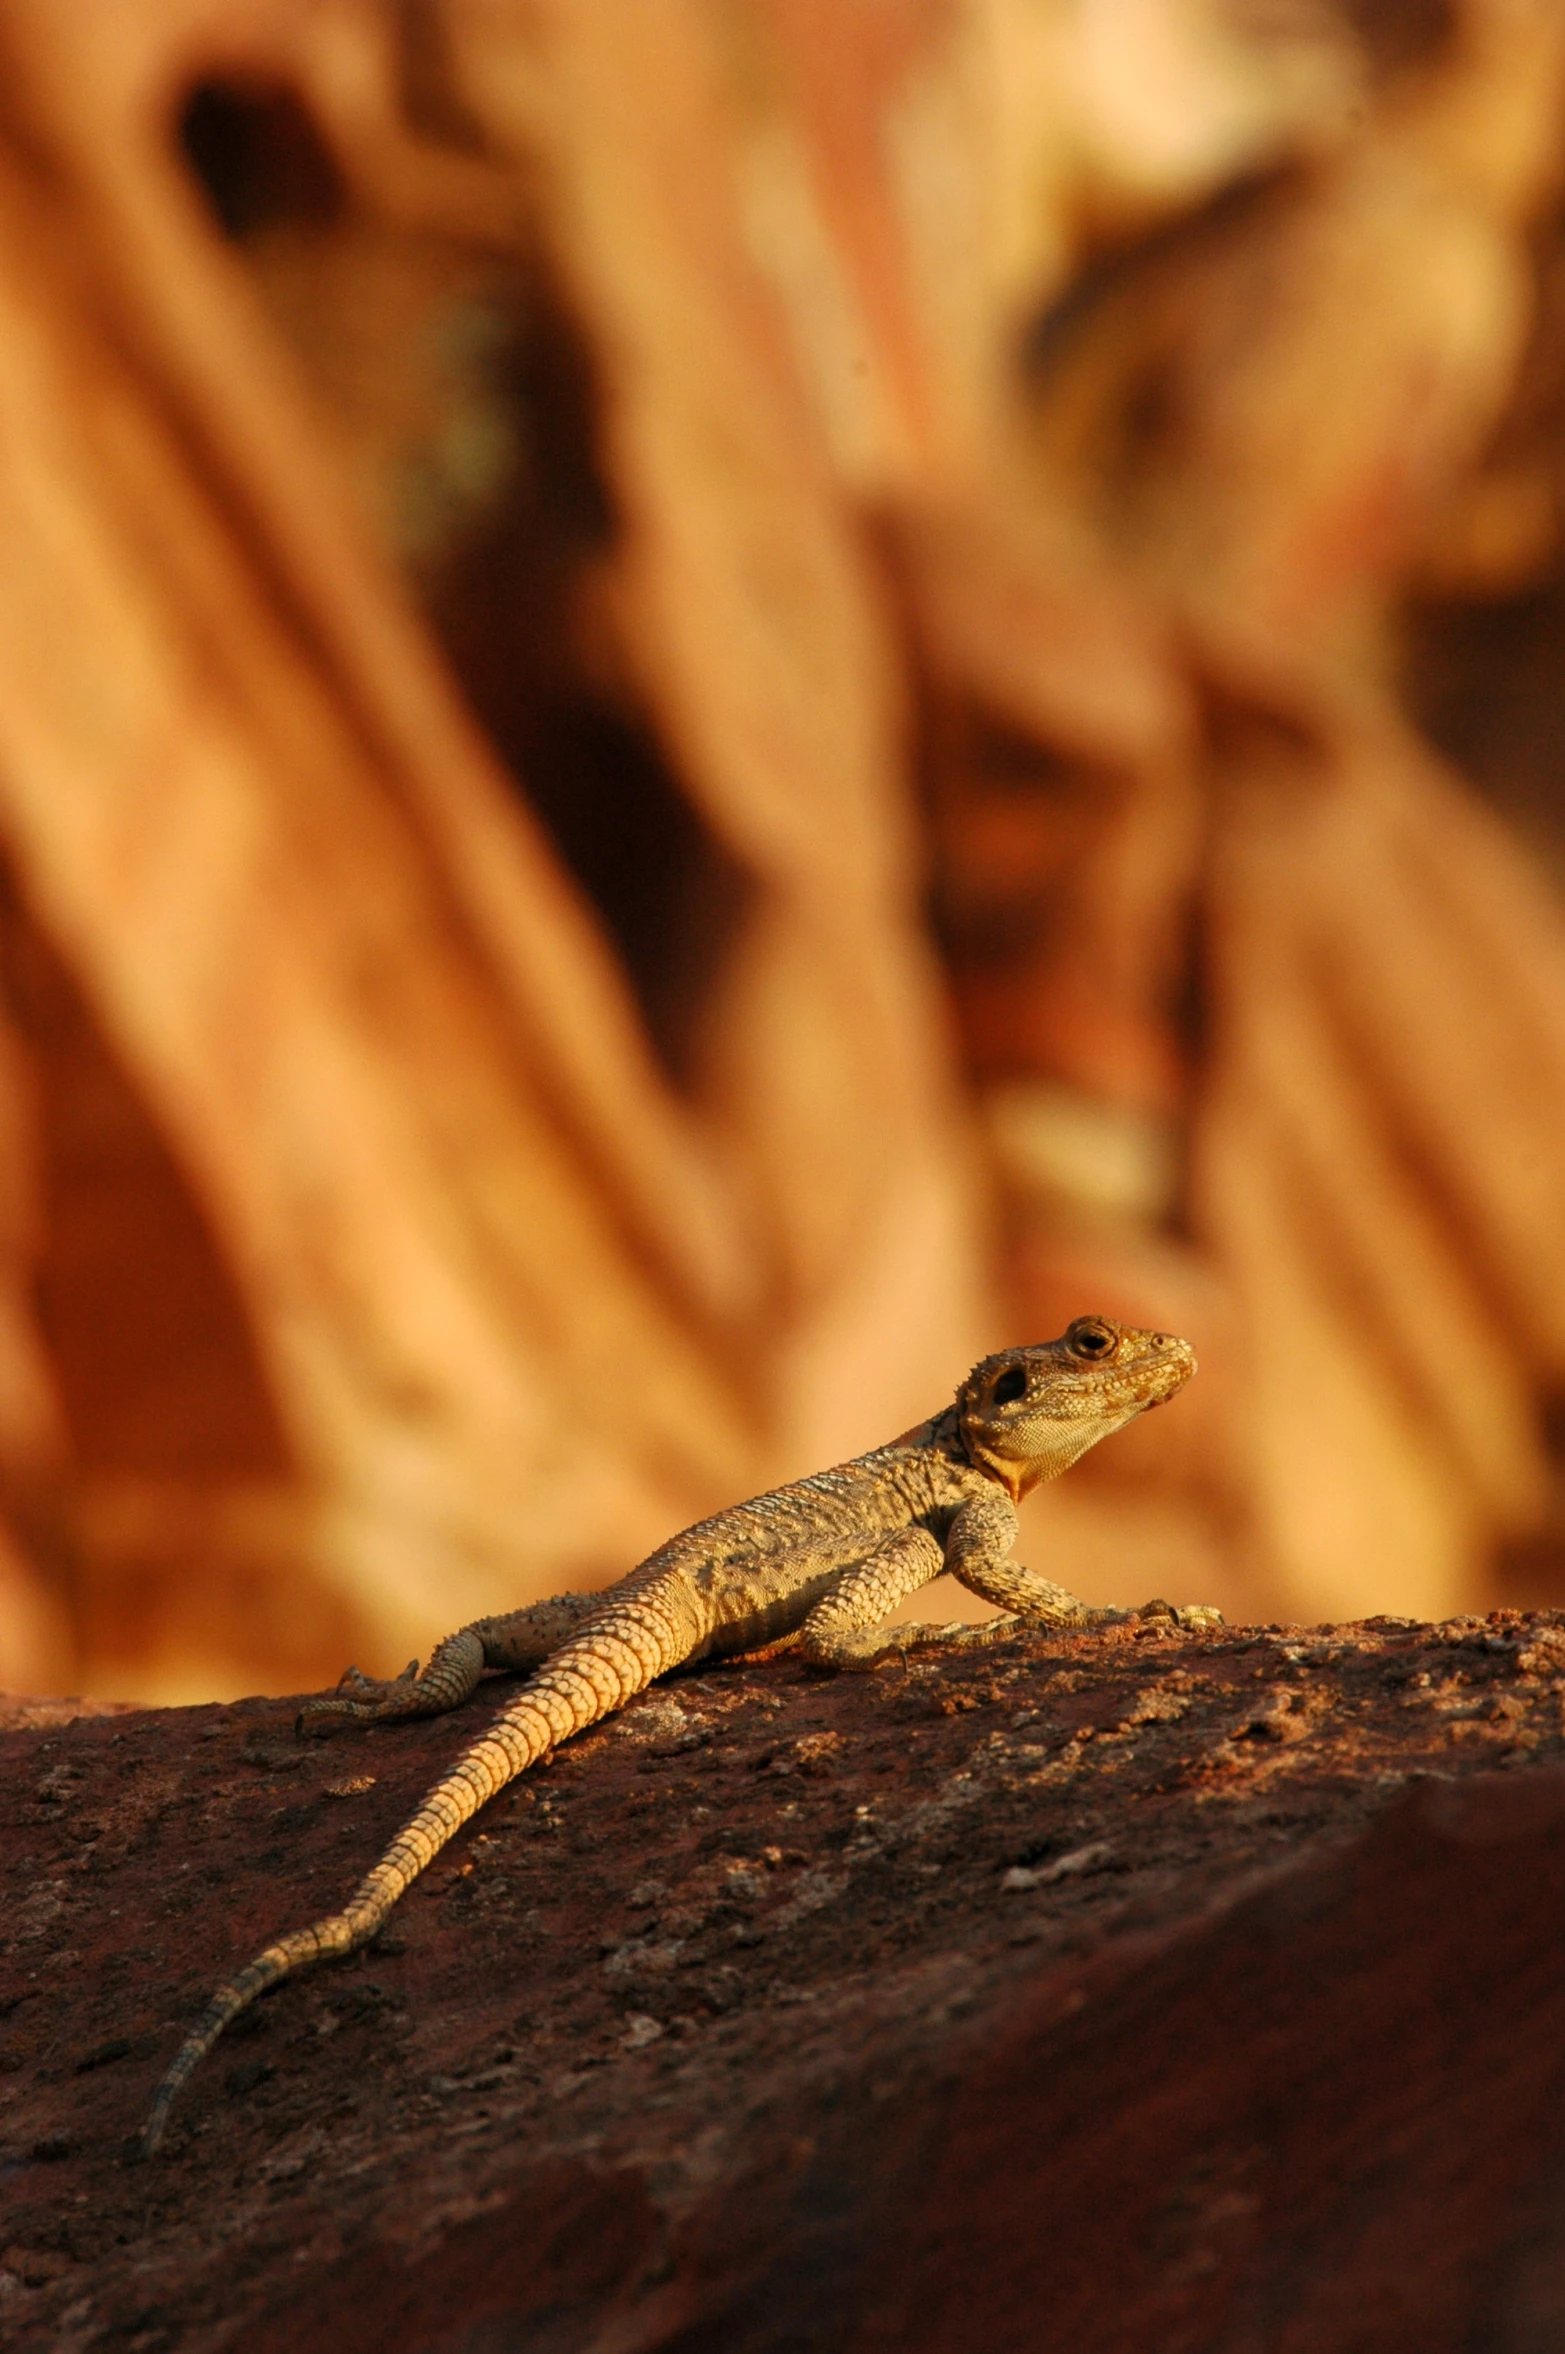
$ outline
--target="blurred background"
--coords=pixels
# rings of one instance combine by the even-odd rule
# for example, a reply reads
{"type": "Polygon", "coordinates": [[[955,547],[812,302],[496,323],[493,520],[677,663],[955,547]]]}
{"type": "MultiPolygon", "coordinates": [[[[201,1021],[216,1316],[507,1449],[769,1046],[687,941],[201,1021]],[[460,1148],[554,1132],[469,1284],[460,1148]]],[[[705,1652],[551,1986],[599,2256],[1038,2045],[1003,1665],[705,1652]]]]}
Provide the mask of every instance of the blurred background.
{"type": "Polygon", "coordinates": [[[1196,1387],[1028,1506],[1027,1556],[1094,1599],[1199,1598],[1253,1620],[1565,1603],[1565,19],[1550,0],[149,0],[2,0],[0,91],[0,1685],[172,1700],[318,1687],[352,1658],[383,1673],[469,1617],[619,1574],[678,1524],[879,1441],[938,1406],[977,1355],[1096,1309],[1188,1334],[1204,1366],[1196,1387]]]}

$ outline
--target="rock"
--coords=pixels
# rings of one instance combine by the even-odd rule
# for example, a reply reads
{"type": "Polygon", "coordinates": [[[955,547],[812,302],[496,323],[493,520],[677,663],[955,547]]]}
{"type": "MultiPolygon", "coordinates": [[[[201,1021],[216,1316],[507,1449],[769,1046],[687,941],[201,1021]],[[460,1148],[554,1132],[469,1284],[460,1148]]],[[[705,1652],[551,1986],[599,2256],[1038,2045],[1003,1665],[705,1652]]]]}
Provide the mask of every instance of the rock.
{"type": "Polygon", "coordinates": [[[1094,1842],[1059,1858],[1049,1865],[1037,1868],[1015,1866],[1005,1872],[1001,1884],[1007,1891],[1023,1891],[1053,1884],[1065,1878],[1101,1871],[1110,1867],[1113,1849],[1106,1842],[1094,1842]]]}
{"type": "Polygon", "coordinates": [[[1551,1617],[1513,1614],[1461,1625],[1026,1637],[894,1677],[819,1679],[785,1657],[680,1680],[680,1702],[710,1737],[681,1753],[593,1732],[497,1801],[427,1873],[377,1948],[289,1985],[242,2020],[186,2091],[159,2161],[141,2161],[132,2142],[159,2074],[222,1970],[340,1899],[505,1688],[485,1689],[463,1716],[309,1744],[286,1779],[255,1762],[282,1746],[292,1702],[23,1723],[3,1734],[0,2336],[8,2348],[451,2354],[458,2348],[756,2354],[1242,2348],[1548,2354],[1565,2338],[1565,1750],[1551,1617]],[[807,1745],[831,1772],[779,1778],[760,1763],[807,1745]],[[1309,1724],[1308,1740],[1255,1736],[1275,1715],[1309,1724]]]}

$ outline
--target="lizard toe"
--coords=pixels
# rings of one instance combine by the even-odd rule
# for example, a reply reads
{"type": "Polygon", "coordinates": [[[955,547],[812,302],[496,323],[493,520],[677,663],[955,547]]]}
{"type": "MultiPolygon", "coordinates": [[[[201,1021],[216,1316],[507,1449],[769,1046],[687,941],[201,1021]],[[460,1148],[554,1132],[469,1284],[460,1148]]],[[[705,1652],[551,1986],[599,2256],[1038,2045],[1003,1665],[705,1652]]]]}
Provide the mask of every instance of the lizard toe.
{"type": "Polygon", "coordinates": [[[304,1738],[332,1722],[351,1719],[362,1713],[362,1704],[352,1699],[327,1696],[308,1700],[300,1707],[295,1720],[295,1737],[304,1738]]]}
{"type": "Polygon", "coordinates": [[[406,1685],[378,1686],[363,1678],[361,1684],[350,1693],[338,1692],[310,1699],[303,1704],[296,1719],[296,1729],[301,1736],[339,1722],[370,1723],[395,1719],[415,1712],[406,1706],[406,1685]]]}
{"type": "Polygon", "coordinates": [[[1192,1604],[1174,1605],[1163,1599],[1155,1599],[1141,1606],[1134,1615],[1142,1620],[1165,1620],[1182,1629],[1196,1631],[1224,1624],[1223,1614],[1213,1606],[1192,1604]]]}

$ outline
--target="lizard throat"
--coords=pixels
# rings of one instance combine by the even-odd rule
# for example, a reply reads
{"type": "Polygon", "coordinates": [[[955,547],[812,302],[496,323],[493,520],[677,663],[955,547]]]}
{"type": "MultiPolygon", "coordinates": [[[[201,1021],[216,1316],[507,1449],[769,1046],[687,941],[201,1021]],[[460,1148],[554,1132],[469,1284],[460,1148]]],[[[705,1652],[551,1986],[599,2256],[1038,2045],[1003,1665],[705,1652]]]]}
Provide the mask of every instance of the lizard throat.
{"type": "Polygon", "coordinates": [[[966,1439],[966,1450],[975,1467],[984,1471],[1004,1489],[1013,1503],[1019,1504],[1029,1492],[1043,1480],[1052,1475],[1051,1471],[1035,1463],[1022,1463],[994,1454],[973,1436],[966,1439]]]}

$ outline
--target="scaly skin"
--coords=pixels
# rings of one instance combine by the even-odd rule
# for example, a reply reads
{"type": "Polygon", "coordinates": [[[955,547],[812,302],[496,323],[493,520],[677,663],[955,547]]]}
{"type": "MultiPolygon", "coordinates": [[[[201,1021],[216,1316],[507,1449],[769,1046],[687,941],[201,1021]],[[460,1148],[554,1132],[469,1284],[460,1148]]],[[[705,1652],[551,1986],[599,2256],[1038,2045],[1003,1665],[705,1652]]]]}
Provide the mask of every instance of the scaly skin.
{"type": "Polygon", "coordinates": [[[565,1596],[465,1628],[439,1644],[424,1671],[379,1684],[349,1669],[335,1694],[306,1704],[299,1725],[383,1722],[442,1712],[466,1700],[486,1667],[532,1671],[514,1699],[436,1785],[342,1910],[274,1943],[218,1991],[162,2081],[143,2135],[148,2155],[159,2145],[174,2096],[227,2024],[268,1988],[314,1960],[352,1952],[374,1936],[401,1895],[469,1818],[507,1783],[564,1741],[620,1708],[670,1669],[796,1638],[807,1660],[824,1668],[862,1671],[927,1643],[987,1644],[1025,1620],[1075,1627],[1161,1614],[1191,1626],[1217,1622],[1217,1611],[1149,1602],[1138,1612],[1093,1607],[1010,1560],[1020,1499],[1110,1433],[1175,1393],[1196,1369],[1186,1342],[1084,1316],[1057,1342],[1005,1351],[977,1365],[951,1406],[884,1448],[722,1512],[678,1534],[606,1593],[565,1596]],[[944,1570],[1009,1615],[982,1625],[882,1627],[889,1611],[944,1570]]]}

